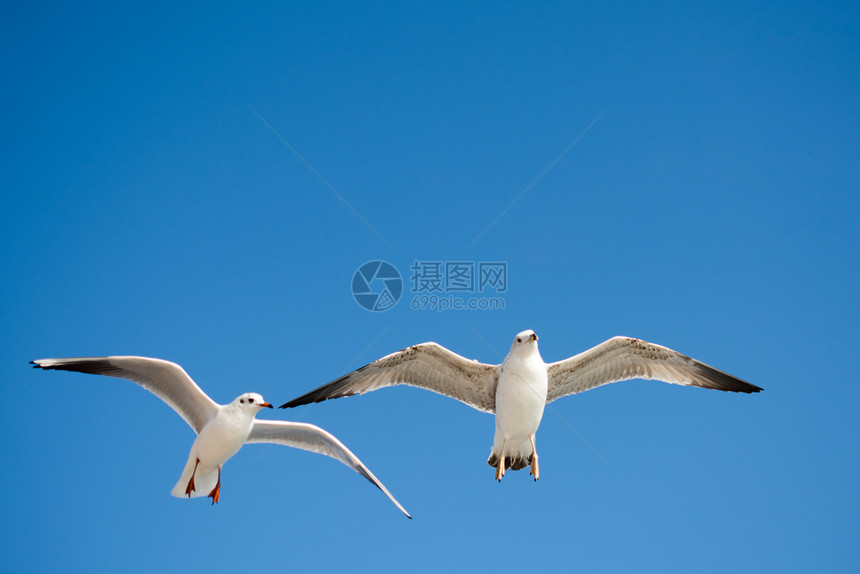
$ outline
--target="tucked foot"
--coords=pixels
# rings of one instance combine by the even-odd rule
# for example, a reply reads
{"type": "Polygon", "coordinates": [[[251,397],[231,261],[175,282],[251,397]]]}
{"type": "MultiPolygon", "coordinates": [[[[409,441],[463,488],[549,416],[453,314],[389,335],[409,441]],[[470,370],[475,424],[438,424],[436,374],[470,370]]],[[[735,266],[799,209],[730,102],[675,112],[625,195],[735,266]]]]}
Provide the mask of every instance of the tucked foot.
{"type": "Polygon", "coordinates": [[[539,478],[538,455],[534,454],[532,458],[532,461],[530,469],[530,474],[534,476],[534,480],[537,481],[539,478]]]}
{"type": "MultiPolygon", "coordinates": [[[[500,482],[505,473],[506,462],[505,458],[506,444],[507,440],[503,440],[498,456],[496,468],[495,479],[500,482]]],[[[492,465],[492,455],[488,462],[492,465]]]]}
{"type": "Polygon", "coordinates": [[[212,499],[212,505],[219,502],[220,494],[221,467],[218,465],[218,480],[215,486],[208,496],[212,499]]]}
{"type": "Polygon", "coordinates": [[[196,470],[200,462],[198,457],[196,460],[195,466],[185,491],[185,493],[189,498],[191,495],[191,493],[195,491],[195,483],[194,479],[196,472],[196,470]]]}
{"type": "Polygon", "coordinates": [[[534,476],[534,480],[537,481],[539,477],[538,456],[536,452],[535,439],[533,435],[530,435],[529,437],[533,451],[532,453],[531,462],[530,474],[534,476]]]}

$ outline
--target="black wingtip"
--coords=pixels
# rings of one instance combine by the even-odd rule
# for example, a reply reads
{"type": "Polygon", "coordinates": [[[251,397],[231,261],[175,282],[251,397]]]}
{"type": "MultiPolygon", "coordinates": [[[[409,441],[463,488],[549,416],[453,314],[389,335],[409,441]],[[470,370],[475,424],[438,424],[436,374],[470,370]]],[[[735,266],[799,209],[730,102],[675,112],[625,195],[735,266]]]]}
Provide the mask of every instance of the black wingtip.
{"type": "Polygon", "coordinates": [[[746,384],[740,388],[736,388],[736,392],[743,392],[749,394],[758,393],[763,391],[764,389],[753,384],[744,382],[746,384]]]}
{"type": "Polygon", "coordinates": [[[697,385],[716,390],[731,392],[751,394],[763,391],[762,388],[715,368],[695,360],[696,370],[702,379],[708,383],[697,385]]]}
{"type": "Polygon", "coordinates": [[[314,403],[322,402],[329,399],[324,392],[321,392],[321,389],[317,389],[285,403],[277,408],[283,409],[296,407],[314,403]]]}
{"type": "Polygon", "coordinates": [[[764,390],[763,388],[744,382],[743,386],[737,383],[733,383],[730,387],[716,389],[732,392],[751,394],[758,393],[764,390]]]}

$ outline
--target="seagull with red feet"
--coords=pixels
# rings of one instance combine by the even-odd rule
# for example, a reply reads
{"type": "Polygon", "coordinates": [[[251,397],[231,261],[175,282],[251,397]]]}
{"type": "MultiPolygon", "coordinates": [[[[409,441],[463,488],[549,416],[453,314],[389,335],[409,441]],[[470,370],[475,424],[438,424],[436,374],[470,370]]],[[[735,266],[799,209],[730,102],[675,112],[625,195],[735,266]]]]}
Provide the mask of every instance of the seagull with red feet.
{"type": "Polygon", "coordinates": [[[336,438],[325,430],[310,424],[284,421],[266,421],[254,419],[260,409],[273,407],[257,393],[244,393],[226,405],[219,405],[206,395],[179,364],[160,359],[130,356],[40,359],[32,362],[36,368],[48,370],[61,370],[95,374],[131,380],[157,396],[177,412],[197,434],[184,469],[171,494],[176,497],[195,497],[208,496],[214,505],[220,498],[222,466],[247,443],[273,443],[322,454],[336,459],[360,474],[380,489],[407,517],[412,518],[386,488],[354,454],[336,438]]]}

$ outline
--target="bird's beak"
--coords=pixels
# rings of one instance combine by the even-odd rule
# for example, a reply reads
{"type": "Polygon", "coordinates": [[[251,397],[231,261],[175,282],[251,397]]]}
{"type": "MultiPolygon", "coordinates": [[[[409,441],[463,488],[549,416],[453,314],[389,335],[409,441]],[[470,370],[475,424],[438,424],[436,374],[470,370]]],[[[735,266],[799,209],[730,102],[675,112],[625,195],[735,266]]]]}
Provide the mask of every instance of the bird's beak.
{"type": "Polygon", "coordinates": [[[530,340],[532,341],[536,341],[538,340],[538,336],[534,333],[533,332],[530,336],[530,340]]]}
{"type": "Polygon", "coordinates": [[[270,403],[266,402],[264,402],[259,404],[260,407],[273,408],[273,407],[270,403]]]}

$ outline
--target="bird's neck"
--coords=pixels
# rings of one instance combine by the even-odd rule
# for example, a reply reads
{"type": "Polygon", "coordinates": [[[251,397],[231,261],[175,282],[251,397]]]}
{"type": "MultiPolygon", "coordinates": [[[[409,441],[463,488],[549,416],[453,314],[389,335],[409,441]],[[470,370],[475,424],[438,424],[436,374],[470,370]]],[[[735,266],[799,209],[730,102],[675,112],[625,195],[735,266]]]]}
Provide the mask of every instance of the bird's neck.
{"type": "Polygon", "coordinates": [[[224,415],[238,425],[243,424],[253,424],[256,413],[233,405],[229,405],[223,409],[224,415]]]}
{"type": "Polygon", "coordinates": [[[520,349],[510,355],[508,358],[526,364],[533,362],[543,363],[543,361],[537,348],[538,347],[530,347],[528,348],[520,349]]]}

